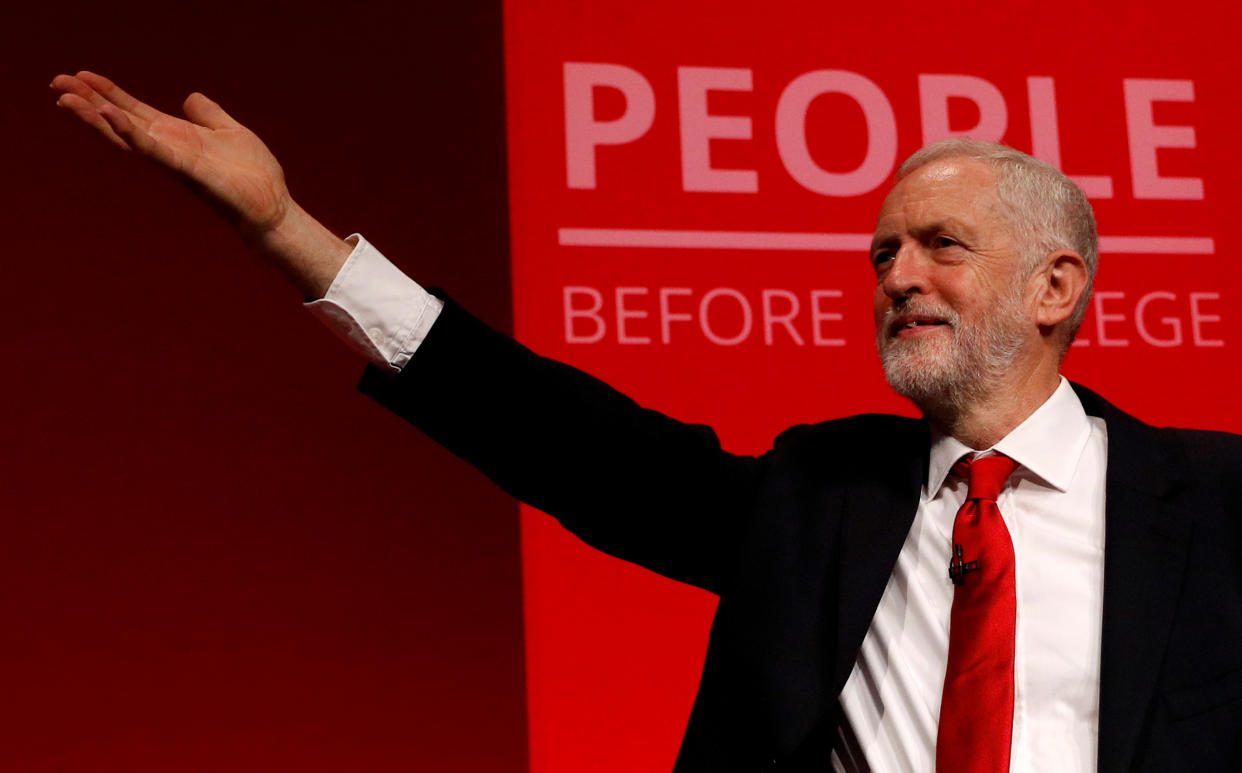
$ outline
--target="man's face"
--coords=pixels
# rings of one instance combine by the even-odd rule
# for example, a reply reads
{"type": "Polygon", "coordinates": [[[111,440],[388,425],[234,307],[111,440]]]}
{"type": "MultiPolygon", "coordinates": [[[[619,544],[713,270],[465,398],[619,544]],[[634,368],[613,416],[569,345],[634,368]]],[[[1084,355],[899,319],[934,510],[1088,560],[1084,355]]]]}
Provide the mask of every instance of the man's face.
{"type": "Polygon", "coordinates": [[[924,408],[963,406],[993,388],[1037,330],[1034,320],[1024,302],[1021,252],[996,191],[993,173],[985,162],[972,159],[947,159],[924,166],[900,181],[881,207],[872,248],[872,259],[877,278],[874,300],[877,343],[888,379],[893,388],[924,408]]]}

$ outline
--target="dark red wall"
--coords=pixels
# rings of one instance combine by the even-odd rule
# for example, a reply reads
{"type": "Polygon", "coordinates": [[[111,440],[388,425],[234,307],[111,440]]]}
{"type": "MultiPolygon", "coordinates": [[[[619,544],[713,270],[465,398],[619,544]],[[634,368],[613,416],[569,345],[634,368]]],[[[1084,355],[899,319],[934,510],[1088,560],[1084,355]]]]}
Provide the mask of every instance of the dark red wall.
{"type": "Polygon", "coordinates": [[[445,285],[495,325],[509,327],[501,14],[498,2],[461,4],[284,2],[69,3],[6,11],[0,160],[5,241],[0,298],[5,313],[0,472],[0,769],[19,771],[367,770],[522,771],[526,765],[517,508],[483,478],[353,391],[362,364],[300,308],[300,298],[179,185],[104,143],[56,109],[47,83],[57,72],[94,68],[164,110],[176,110],[187,93],[201,89],[265,138],[284,164],[296,199],[343,235],[359,229],[424,283],[445,285]]]}

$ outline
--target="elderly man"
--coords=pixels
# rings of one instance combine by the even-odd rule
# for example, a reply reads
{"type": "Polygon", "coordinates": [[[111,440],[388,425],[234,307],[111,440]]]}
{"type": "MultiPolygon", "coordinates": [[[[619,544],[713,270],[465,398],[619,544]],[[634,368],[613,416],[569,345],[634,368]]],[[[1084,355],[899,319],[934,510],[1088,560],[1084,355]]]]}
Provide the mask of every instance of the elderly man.
{"type": "Polygon", "coordinates": [[[364,239],[339,240],[292,201],[277,162],[257,138],[201,94],[185,100],[186,122],[158,112],[91,72],[55,78],[61,104],[110,139],[188,178],[312,299],[308,306],[372,360],[361,388],[477,466],[514,495],[550,513],[591,545],[720,595],[701,685],[676,768],[680,771],[837,770],[915,771],[1242,770],[1242,480],[1238,439],[1224,434],[1150,428],[1058,375],[1084,311],[1096,266],[1096,227],[1084,194],[1056,170],[1012,149],[967,140],[926,147],[904,163],[879,215],[873,245],[877,342],[889,382],[924,411],[924,420],[863,416],[789,429],[758,459],[724,453],[712,433],[648,411],[587,375],[529,352],[401,275],[364,239]]]}

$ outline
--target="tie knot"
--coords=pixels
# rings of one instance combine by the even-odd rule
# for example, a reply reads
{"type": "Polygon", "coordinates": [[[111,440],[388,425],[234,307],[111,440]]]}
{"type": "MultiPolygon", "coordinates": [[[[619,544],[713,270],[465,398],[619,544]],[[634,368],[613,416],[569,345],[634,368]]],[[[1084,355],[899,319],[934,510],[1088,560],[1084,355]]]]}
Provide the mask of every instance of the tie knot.
{"type": "Polygon", "coordinates": [[[970,460],[963,458],[954,465],[954,471],[968,483],[968,499],[977,499],[995,501],[1009,477],[1017,467],[1017,462],[1009,457],[998,453],[970,460]]]}

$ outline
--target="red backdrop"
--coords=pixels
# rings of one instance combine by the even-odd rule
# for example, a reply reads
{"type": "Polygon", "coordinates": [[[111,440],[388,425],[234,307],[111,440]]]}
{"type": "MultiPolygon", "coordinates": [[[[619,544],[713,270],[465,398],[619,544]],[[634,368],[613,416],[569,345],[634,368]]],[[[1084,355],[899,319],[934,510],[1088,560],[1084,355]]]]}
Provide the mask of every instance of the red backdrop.
{"type": "MultiPolygon", "coordinates": [[[[1080,179],[1095,203],[1104,251],[1096,298],[1065,372],[1150,422],[1242,429],[1234,349],[1242,339],[1242,317],[1233,309],[1242,281],[1229,267],[1230,224],[1239,208],[1236,79],[1242,56],[1228,41],[1242,28],[1242,14],[1226,4],[1195,1],[1180,4],[980,3],[965,7],[778,2],[729,8],[706,2],[505,3],[515,324],[518,336],[544,353],[568,360],[610,381],[649,406],[717,428],[729,449],[757,454],[787,425],[866,411],[913,412],[885,387],[872,342],[871,271],[864,256],[874,218],[898,161],[926,142],[958,132],[1005,142],[1043,157],[1080,179]]],[[[532,771],[656,771],[670,768],[694,693],[714,598],[584,549],[543,514],[526,511],[523,532],[532,771]]]]}

